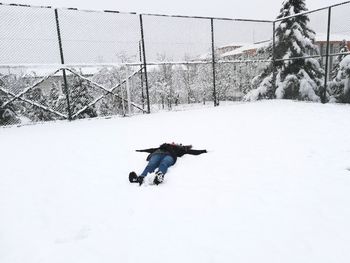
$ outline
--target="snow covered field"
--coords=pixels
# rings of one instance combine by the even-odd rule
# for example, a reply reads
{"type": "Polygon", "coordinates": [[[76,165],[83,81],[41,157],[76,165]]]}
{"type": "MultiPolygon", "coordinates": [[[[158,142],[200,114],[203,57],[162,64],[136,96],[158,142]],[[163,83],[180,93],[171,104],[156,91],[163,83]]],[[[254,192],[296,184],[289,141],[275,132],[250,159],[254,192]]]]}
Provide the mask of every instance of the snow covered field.
{"type": "Polygon", "coordinates": [[[59,122],[18,128],[0,129],[1,161],[0,190],[0,263],[62,263],[131,262],[168,263],[193,262],[311,263],[346,263],[350,261],[350,105],[319,104],[277,100],[251,103],[245,103],[177,112],[163,112],[140,116],[72,122],[59,122]],[[168,172],[165,184],[158,186],[140,186],[128,182],[127,175],[132,170],[139,172],[144,168],[146,155],[133,150],[159,146],[162,142],[173,142],[192,144],[194,149],[207,149],[209,153],[198,156],[184,155],[168,172]]]}

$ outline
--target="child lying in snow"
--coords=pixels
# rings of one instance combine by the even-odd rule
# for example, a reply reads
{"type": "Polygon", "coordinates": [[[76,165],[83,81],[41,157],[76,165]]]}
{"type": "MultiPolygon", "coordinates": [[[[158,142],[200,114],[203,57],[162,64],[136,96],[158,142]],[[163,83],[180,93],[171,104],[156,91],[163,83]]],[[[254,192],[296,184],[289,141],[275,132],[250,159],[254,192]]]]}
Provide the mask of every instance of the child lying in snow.
{"type": "Polygon", "coordinates": [[[193,150],[191,145],[186,145],[171,143],[164,143],[157,148],[153,148],[140,150],[135,150],[138,152],[145,152],[150,153],[147,158],[148,163],[146,167],[139,177],[134,171],[129,174],[129,182],[138,182],[141,186],[148,173],[153,173],[158,167],[158,169],[153,183],[157,185],[163,182],[165,175],[169,167],[175,164],[177,160],[177,157],[181,157],[186,154],[197,155],[208,152],[205,150],[193,150]]]}

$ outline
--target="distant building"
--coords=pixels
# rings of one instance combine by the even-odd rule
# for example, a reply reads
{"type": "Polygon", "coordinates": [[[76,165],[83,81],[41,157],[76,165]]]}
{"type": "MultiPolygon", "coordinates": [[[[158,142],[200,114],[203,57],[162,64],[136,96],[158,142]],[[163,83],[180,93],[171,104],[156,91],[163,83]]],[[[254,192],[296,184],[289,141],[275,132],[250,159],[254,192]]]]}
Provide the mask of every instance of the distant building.
{"type": "MultiPolygon", "coordinates": [[[[330,36],[330,54],[334,54],[339,53],[341,44],[345,40],[347,41],[347,45],[350,50],[350,35],[341,35],[333,34],[331,35],[330,36]]],[[[322,55],[326,54],[327,40],[327,35],[325,34],[316,34],[316,44],[318,45],[320,54],[322,55]]]]}
{"type": "MultiPolygon", "coordinates": [[[[261,60],[268,59],[267,53],[262,52],[258,52],[260,48],[260,50],[268,46],[271,42],[271,40],[251,44],[243,43],[235,43],[223,46],[217,48],[217,52],[221,60],[261,60]]],[[[332,34],[330,37],[329,47],[330,49],[330,54],[336,54],[340,52],[341,45],[344,40],[347,41],[347,45],[350,51],[350,35],[342,35],[332,34]]],[[[327,42],[327,35],[322,33],[316,33],[315,44],[318,46],[319,54],[323,56],[326,54],[327,42]]],[[[336,56],[329,56],[329,62],[328,73],[329,75],[334,66],[334,62],[336,61],[336,56]]],[[[325,66],[326,59],[324,56],[321,63],[325,66]]],[[[317,55],[312,53],[309,55],[317,55]]]]}
{"type": "Polygon", "coordinates": [[[250,44],[252,43],[241,43],[240,45],[236,43],[231,44],[227,45],[217,48],[217,53],[220,57],[222,59],[227,60],[248,59],[259,59],[260,56],[259,56],[257,51],[260,49],[268,46],[270,42],[270,40],[266,41],[250,44]]]}
{"type": "MultiPolygon", "coordinates": [[[[262,59],[265,57],[261,54],[258,54],[258,50],[262,48],[266,47],[270,44],[271,40],[251,44],[243,43],[235,43],[227,45],[217,48],[217,51],[221,59],[227,60],[246,59],[262,59]]],[[[332,34],[330,37],[330,54],[334,54],[339,53],[341,44],[344,40],[350,40],[350,36],[350,35],[340,35],[332,34]]],[[[315,43],[318,47],[320,55],[326,55],[327,39],[327,34],[317,33],[316,36],[315,43]]],[[[333,62],[334,60],[332,56],[330,59],[330,68],[332,68],[333,62]]],[[[350,50],[350,41],[347,44],[350,50]]],[[[314,53],[309,55],[315,55],[314,53]]]]}

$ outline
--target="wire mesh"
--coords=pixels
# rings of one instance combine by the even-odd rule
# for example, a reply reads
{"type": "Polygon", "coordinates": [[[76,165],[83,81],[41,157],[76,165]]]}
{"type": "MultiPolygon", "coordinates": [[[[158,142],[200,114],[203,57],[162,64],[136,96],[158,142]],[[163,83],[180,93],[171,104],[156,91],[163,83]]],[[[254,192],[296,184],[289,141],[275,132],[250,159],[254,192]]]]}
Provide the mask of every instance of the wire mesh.
{"type": "Polygon", "coordinates": [[[333,7],[331,10],[331,17],[330,40],[330,54],[334,54],[341,53],[342,51],[342,45],[344,40],[347,42],[346,45],[349,49],[350,33],[350,19],[348,15],[350,11],[350,3],[339,6],[333,7]]]}
{"type": "Polygon", "coordinates": [[[101,116],[124,115],[142,112],[151,105],[152,110],[163,109],[172,109],[181,104],[203,104],[214,101],[241,100],[243,96],[254,88],[253,79],[266,70],[275,70],[278,65],[294,60],[306,61],[314,66],[319,63],[326,74],[322,77],[318,76],[317,85],[328,80],[334,81],[340,62],[349,52],[350,21],[347,15],[350,3],[343,4],[275,21],[275,32],[273,32],[273,22],[252,20],[238,20],[158,15],[139,15],[132,13],[105,12],[31,7],[21,7],[9,5],[0,5],[0,125],[67,119],[93,118],[101,116]],[[296,21],[301,18],[306,19],[308,27],[315,33],[311,35],[311,43],[297,32],[296,21]],[[294,43],[285,42],[279,33],[284,30],[285,36],[293,32],[296,36],[294,43]],[[304,43],[308,47],[304,50],[298,50],[304,43]],[[331,13],[330,29],[328,21],[329,9],[331,13]],[[291,52],[280,52],[287,49],[291,52]]]}
{"type": "Polygon", "coordinates": [[[252,82],[254,78],[262,73],[263,71],[271,62],[261,61],[249,61],[245,62],[241,62],[233,63],[218,63],[216,66],[217,71],[216,78],[216,86],[217,96],[219,101],[239,101],[243,100],[244,96],[252,89],[252,82]]]}
{"type": "Polygon", "coordinates": [[[141,70],[138,66],[132,67],[127,66],[104,67],[99,69],[90,79],[94,86],[98,88],[99,92],[94,95],[94,100],[98,116],[125,115],[129,114],[142,113],[144,109],[144,100],[141,82],[141,70]]]}
{"type": "Polygon", "coordinates": [[[59,47],[57,39],[57,34],[54,10],[50,9],[23,7],[19,8],[14,6],[0,6],[0,16],[1,20],[0,27],[0,64],[23,64],[27,63],[34,64],[50,64],[59,63],[59,47]]]}
{"type": "Polygon", "coordinates": [[[330,102],[350,103],[350,90],[348,89],[349,71],[350,31],[350,20],[348,15],[350,8],[350,3],[346,3],[333,7],[330,10],[331,19],[329,48],[330,48],[329,66],[328,75],[328,88],[327,90],[330,102]]]}
{"type": "Polygon", "coordinates": [[[262,43],[267,43],[272,40],[272,23],[268,22],[242,21],[226,20],[214,19],[215,44],[218,49],[224,52],[228,52],[234,49],[245,46],[256,45],[262,43]]]}
{"type": "Polygon", "coordinates": [[[0,75],[1,93],[2,95],[0,101],[2,110],[9,112],[9,117],[6,124],[2,125],[21,123],[23,124],[32,122],[58,120],[67,118],[67,105],[62,88],[62,72],[53,68],[48,73],[48,69],[34,70],[26,67],[24,68],[9,69],[8,75],[0,75]]]}
{"type": "Polygon", "coordinates": [[[159,65],[148,66],[148,78],[150,89],[150,103],[153,104],[153,110],[162,109],[171,109],[181,104],[205,103],[209,101],[213,101],[213,87],[211,57],[211,45],[212,41],[211,36],[211,23],[210,19],[202,19],[175,17],[143,16],[144,36],[147,62],[159,62],[159,65]],[[181,62],[176,64],[172,64],[173,61],[181,62]]]}
{"type": "Polygon", "coordinates": [[[180,105],[189,104],[205,104],[213,100],[213,92],[212,65],[208,63],[204,64],[191,64],[180,64],[176,65],[166,64],[152,67],[148,72],[150,87],[150,99],[153,106],[153,110],[166,109],[170,110],[180,105]]]}
{"type": "Polygon", "coordinates": [[[203,59],[211,56],[211,25],[209,19],[181,18],[175,17],[143,16],[143,21],[145,44],[146,54],[148,62],[152,61],[156,61],[160,62],[165,61],[187,61],[203,59]]]}
{"type": "MultiPolygon", "coordinates": [[[[294,15],[279,19],[276,23],[274,35],[275,41],[272,48],[274,61],[273,74],[273,79],[275,87],[274,95],[278,98],[319,101],[325,102],[326,98],[325,91],[325,85],[328,65],[327,60],[328,54],[327,50],[328,26],[328,9],[321,9],[319,10],[294,15]]],[[[294,13],[292,8],[291,13],[294,13]]]]}
{"type": "MultiPolygon", "coordinates": [[[[317,12],[314,12],[308,15],[309,19],[310,19],[309,26],[315,33],[315,41],[316,51],[318,52],[312,51],[309,52],[309,55],[319,55],[322,57],[320,58],[315,58],[320,64],[324,72],[327,70],[329,75],[330,69],[331,68],[333,64],[333,59],[329,57],[328,58],[328,64],[326,69],[326,67],[327,53],[327,48],[328,26],[328,11],[326,8],[325,10],[321,10],[317,12]]],[[[332,35],[329,40],[333,39],[332,35]]]]}
{"type": "Polygon", "coordinates": [[[350,20],[348,16],[350,9],[350,4],[344,4],[344,5],[333,7],[331,10],[331,21],[332,21],[330,29],[330,33],[329,52],[331,56],[329,58],[329,70],[328,72],[330,80],[334,80],[338,73],[340,64],[343,59],[347,56],[350,49],[350,20]]]}
{"type": "Polygon", "coordinates": [[[139,87],[139,69],[133,72],[130,71],[128,67],[124,66],[118,67],[111,67],[95,68],[87,70],[87,68],[70,68],[66,70],[69,72],[68,79],[69,85],[69,93],[72,117],[73,119],[90,118],[117,115],[123,115],[140,112],[143,110],[141,105],[134,101],[139,99],[138,95],[139,87]]]}
{"type": "Polygon", "coordinates": [[[225,100],[241,100],[250,89],[253,78],[261,73],[271,56],[271,50],[267,48],[272,44],[272,36],[273,26],[271,22],[239,21],[222,20],[216,19],[214,22],[216,60],[219,62],[216,66],[216,85],[218,98],[220,101],[225,100]]]}
{"type": "Polygon", "coordinates": [[[327,36],[328,14],[328,10],[322,10],[310,13],[306,15],[304,14],[286,18],[276,22],[276,29],[275,31],[276,43],[275,60],[284,60],[304,58],[315,56],[317,57],[325,55],[326,51],[327,36]],[[288,37],[292,34],[296,41],[291,44],[283,39],[283,37],[288,37]],[[299,28],[298,23],[305,23],[307,28],[308,28],[312,31],[303,31],[304,29],[299,28]],[[309,34],[311,42],[309,40],[304,38],[304,34],[309,34]],[[303,50],[304,46],[306,50],[303,50]],[[300,50],[301,46],[302,50],[300,50]]]}
{"type": "Polygon", "coordinates": [[[82,64],[85,63],[111,63],[134,62],[139,62],[139,43],[141,38],[139,21],[137,15],[121,14],[98,12],[86,12],[74,10],[59,10],[58,14],[62,38],[62,44],[64,53],[65,63],[69,64],[76,63],[82,64]]]}

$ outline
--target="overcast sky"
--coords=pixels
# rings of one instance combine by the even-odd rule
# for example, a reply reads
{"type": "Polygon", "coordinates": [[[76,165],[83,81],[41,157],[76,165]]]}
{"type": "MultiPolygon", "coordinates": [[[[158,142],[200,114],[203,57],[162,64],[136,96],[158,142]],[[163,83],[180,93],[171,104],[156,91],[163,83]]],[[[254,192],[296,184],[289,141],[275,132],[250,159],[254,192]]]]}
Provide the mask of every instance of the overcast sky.
{"type": "MultiPolygon", "coordinates": [[[[188,15],[206,16],[215,17],[245,18],[252,19],[265,19],[272,20],[277,16],[283,0],[197,0],[174,0],[170,1],[162,0],[80,0],[6,0],[0,0],[0,2],[9,3],[16,3],[36,5],[48,5],[58,7],[75,7],[81,9],[95,9],[99,10],[106,9],[131,12],[146,13],[154,13],[188,15]]],[[[306,0],[306,4],[309,10],[332,5],[341,2],[345,0],[306,0]]]]}

